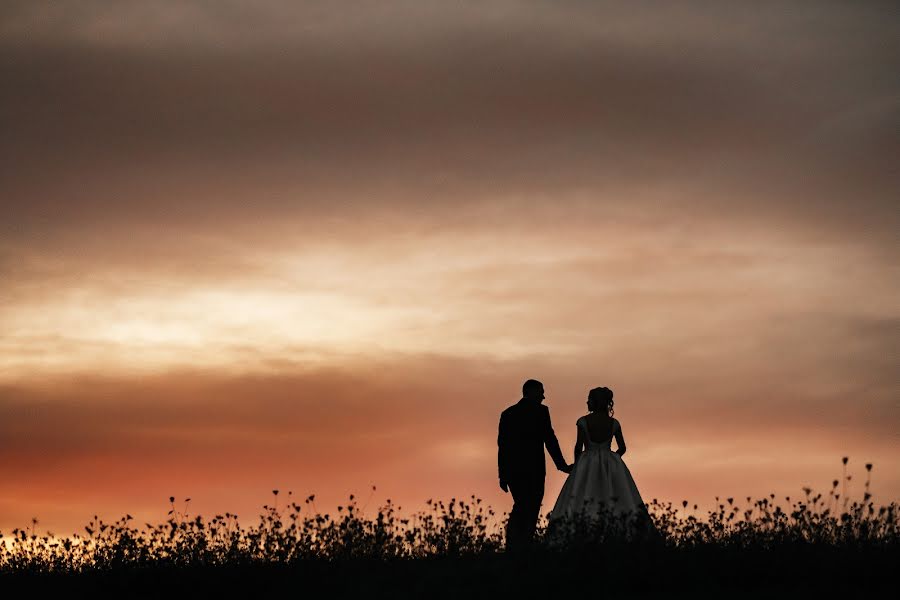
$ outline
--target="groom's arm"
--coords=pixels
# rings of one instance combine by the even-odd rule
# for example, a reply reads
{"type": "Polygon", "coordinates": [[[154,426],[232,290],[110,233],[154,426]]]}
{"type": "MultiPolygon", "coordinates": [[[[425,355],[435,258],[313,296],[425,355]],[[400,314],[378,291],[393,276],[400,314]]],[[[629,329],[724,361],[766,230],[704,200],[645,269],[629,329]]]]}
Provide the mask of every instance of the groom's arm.
{"type": "Polygon", "coordinates": [[[544,407],[543,413],[542,417],[544,421],[543,428],[543,436],[545,445],[554,463],[558,470],[568,473],[571,469],[566,462],[562,454],[558,440],[553,431],[548,408],[544,407]]]}
{"type": "Polygon", "coordinates": [[[501,414],[498,435],[498,472],[501,488],[507,492],[507,488],[509,469],[509,458],[508,454],[509,440],[508,424],[506,423],[504,418],[505,414],[501,414]]]}

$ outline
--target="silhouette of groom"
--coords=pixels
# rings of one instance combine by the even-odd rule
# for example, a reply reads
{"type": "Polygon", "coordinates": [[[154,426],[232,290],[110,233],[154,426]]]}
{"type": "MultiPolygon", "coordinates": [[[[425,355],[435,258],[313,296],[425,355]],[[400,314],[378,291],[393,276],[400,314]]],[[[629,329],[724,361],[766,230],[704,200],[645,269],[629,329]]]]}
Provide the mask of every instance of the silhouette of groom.
{"type": "Polygon", "coordinates": [[[567,474],[572,470],[564,459],[552,427],[548,408],[541,403],[545,399],[543,383],[530,379],[523,384],[523,397],[519,402],[503,411],[500,418],[498,440],[498,460],[500,487],[505,492],[511,492],[514,501],[507,527],[507,548],[513,550],[528,546],[532,541],[543,497],[546,471],[544,453],[545,445],[557,468],[567,474]]]}

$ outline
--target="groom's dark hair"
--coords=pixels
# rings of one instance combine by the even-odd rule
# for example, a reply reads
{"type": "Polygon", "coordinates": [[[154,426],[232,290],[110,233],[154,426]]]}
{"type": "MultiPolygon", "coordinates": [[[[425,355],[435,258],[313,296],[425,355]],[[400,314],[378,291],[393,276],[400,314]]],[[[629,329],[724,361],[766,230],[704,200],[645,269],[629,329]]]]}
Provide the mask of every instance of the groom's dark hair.
{"type": "Polygon", "coordinates": [[[523,385],[522,389],[523,397],[529,397],[533,394],[540,393],[543,389],[543,385],[540,381],[533,379],[528,379],[523,385]]]}

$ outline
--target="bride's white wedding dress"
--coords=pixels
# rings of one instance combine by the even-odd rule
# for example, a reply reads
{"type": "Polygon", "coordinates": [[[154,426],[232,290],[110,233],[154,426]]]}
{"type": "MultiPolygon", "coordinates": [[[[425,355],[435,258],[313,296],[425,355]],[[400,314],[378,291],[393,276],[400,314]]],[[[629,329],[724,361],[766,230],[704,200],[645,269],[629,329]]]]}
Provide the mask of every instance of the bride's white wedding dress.
{"type": "Polygon", "coordinates": [[[550,523],[581,517],[589,518],[605,513],[613,512],[620,515],[636,514],[644,510],[645,506],[629,470],[619,455],[611,450],[611,441],[620,427],[618,421],[614,419],[608,439],[598,442],[591,440],[586,418],[581,416],[576,423],[586,447],[575,463],[573,468],[562,488],[550,515],[550,523]]]}

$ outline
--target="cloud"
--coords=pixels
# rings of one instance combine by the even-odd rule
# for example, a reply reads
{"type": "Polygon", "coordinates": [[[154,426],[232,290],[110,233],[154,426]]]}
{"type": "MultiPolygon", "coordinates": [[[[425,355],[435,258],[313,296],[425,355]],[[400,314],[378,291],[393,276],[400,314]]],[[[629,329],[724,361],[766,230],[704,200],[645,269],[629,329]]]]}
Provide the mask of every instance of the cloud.
{"type": "MultiPolygon", "coordinates": [[[[97,511],[155,513],[170,493],[193,497],[196,509],[253,512],[270,488],[293,489],[295,494],[318,493],[322,507],[375,483],[383,493],[413,507],[427,498],[476,493],[505,506],[494,486],[496,420],[500,410],[517,400],[520,381],[536,375],[546,382],[555,426],[567,456],[574,441],[574,421],[582,412],[586,389],[598,383],[610,384],[617,392],[617,412],[629,441],[629,460],[647,496],[722,493],[725,488],[757,493],[790,490],[812,480],[830,482],[839,456],[850,452],[855,460],[875,461],[882,473],[890,473],[892,461],[890,397],[867,396],[875,404],[847,403],[843,389],[812,393],[805,399],[792,394],[790,373],[747,387],[745,378],[695,376],[703,385],[686,385],[680,374],[655,367],[651,373],[635,365],[630,373],[611,365],[561,364],[539,360],[517,361],[463,360],[433,356],[392,358],[336,368],[312,368],[262,375],[183,371],[142,377],[89,375],[5,385],[0,392],[0,456],[6,466],[3,495],[19,502],[2,526],[15,526],[37,505],[46,509],[38,516],[56,528],[78,524],[62,508],[40,504],[52,496],[70,497],[84,509],[83,519],[97,511]],[[874,406],[882,410],[880,425],[870,421],[866,412],[874,406]],[[672,480],[671,469],[681,470],[681,481],[672,480]]],[[[880,494],[895,493],[897,482],[888,475],[880,484],[880,494]]]]}
{"type": "Polygon", "coordinates": [[[177,494],[234,499],[244,512],[259,503],[251,490],[280,484],[337,497],[374,479],[408,499],[477,489],[497,502],[491,453],[496,415],[527,376],[544,378],[564,446],[590,386],[614,387],[638,478],[649,494],[714,493],[711,484],[787,489],[798,478],[792,460],[827,482],[832,458],[857,453],[892,468],[897,392],[896,175],[899,53],[889,4],[593,3],[354,3],[352,11],[337,3],[78,3],[5,2],[0,12],[0,176],[5,184],[0,209],[0,456],[12,468],[0,495],[0,512],[22,522],[31,505],[68,524],[93,503],[112,508],[177,494]]]}
{"type": "Polygon", "coordinates": [[[850,7],[838,4],[785,11],[777,5],[750,13],[738,5],[676,9],[654,6],[538,5],[536,16],[505,3],[490,9],[362,5],[355,10],[298,8],[292,3],[272,3],[249,12],[232,3],[215,10],[181,3],[171,11],[147,3],[87,4],[72,11],[28,3],[9,7],[2,67],[9,83],[4,94],[6,207],[17,216],[7,235],[30,237],[46,229],[144,224],[222,226],[270,216],[318,224],[330,218],[376,218],[396,212],[412,214],[449,202],[468,215],[488,201],[525,214],[554,199],[567,204],[631,205],[634,213],[661,213],[673,220],[696,214],[791,225],[839,235],[885,235],[896,229],[892,200],[897,181],[886,157],[896,154],[898,109],[893,38],[877,5],[850,7]]]}

